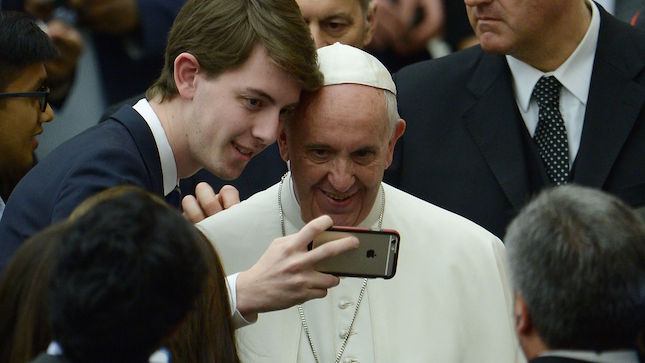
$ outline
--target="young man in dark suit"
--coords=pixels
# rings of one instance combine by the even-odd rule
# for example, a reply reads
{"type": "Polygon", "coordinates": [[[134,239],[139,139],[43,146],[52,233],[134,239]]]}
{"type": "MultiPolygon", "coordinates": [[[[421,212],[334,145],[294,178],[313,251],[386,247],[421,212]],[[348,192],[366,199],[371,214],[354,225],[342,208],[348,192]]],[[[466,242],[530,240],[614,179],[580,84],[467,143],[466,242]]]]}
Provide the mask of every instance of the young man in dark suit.
{"type": "Polygon", "coordinates": [[[521,347],[530,363],[606,362],[621,363],[638,363],[635,347],[638,334],[645,320],[645,224],[627,205],[615,197],[596,189],[570,185],[544,191],[513,220],[504,239],[507,249],[511,280],[515,293],[514,313],[516,330],[521,347]]]}
{"type": "Polygon", "coordinates": [[[322,78],[315,60],[315,46],[294,0],[274,0],[260,6],[252,0],[230,2],[221,0],[213,1],[193,0],[187,2],[180,12],[169,34],[162,74],[137,106],[122,108],[109,120],[71,139],[42,160],[17,189],[14,197],[7,205],[5,220],[0,226],[2,249],[0,255],[0,271],[15,249],[25,238],[48,225],[64,219],[84,199],[111,186],[129,184],[140,186],[161,196],[167,196],[176,188],[179,179],[190,176],[203,167],[224,178],[233,178],[239,175],[248,161],[276,139],[281,124],[298,102],[301,90],[319,88],[322,78]],[[230,27],[237,29],[231,37],[230,27]]]}
{"type": "Polygon", "coordinates": [[[634,207],[645,206],[645,111],[645,33],[614,18],[595,3],[588,0],[549,1],[545,0],[465,0],[470,20],[481,45],[443,58],[413,65],[395,74],[401,118],[407,121],[408,128],[399,145],[393,166],[385,180],[406,191],[473,220],[498,236],[502,236],[507,225],[532,196],[547,186],[570,182],[602,189],[614,193],[634,207]],[[545,107],[542,111],[537,97],[532,95],[534,87],[543,76],[554,76],[558,85],[555,94],[559,113],[556,132],[539,125],[540,113],[549,117],[545,107]],[[549,176],[549,170],[561,170],[560,177],[549,176]],[[556,142],[559,148],[548,148],[549,142],[556,142]],[[559,158],[561,164],[552,164],[550,160],[559,158]],[[548,136],[560,133],[559,139],[548,136]]]}

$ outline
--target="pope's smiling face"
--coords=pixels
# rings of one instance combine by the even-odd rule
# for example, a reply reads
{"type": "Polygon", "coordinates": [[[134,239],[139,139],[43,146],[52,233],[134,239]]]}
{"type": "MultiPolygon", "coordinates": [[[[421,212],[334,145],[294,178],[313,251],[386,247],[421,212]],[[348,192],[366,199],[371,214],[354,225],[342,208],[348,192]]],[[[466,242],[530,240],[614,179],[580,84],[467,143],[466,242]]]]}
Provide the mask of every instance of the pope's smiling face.
{"type": "Polygon", "coordinates": [[[367,86],[351,84],[343,84],[324,87],[314,95],[306,98],[279,138],[282,158],[290,161],[295,193],[300,205],[302,218],[306,223],[321,215],[328,215],[333,219],[334,225],[355,226],[361,223],[369,214],[376,199],[384,172],[391,162],[394,145],[404,127],[397,127],[393,135],[391,129],[383,90],[367,86]]]}

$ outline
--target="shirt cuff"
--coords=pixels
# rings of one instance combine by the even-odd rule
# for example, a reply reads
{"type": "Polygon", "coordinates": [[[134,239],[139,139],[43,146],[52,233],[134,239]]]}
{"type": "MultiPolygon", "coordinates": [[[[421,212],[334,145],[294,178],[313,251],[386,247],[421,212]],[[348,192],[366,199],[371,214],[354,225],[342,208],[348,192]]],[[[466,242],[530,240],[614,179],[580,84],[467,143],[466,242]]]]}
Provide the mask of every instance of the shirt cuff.
{"type": "Polygon", "coordinates": [[[253,319],[247,320],[237,309],[236,287],[236,283],[239,273],[235,273],[235,274],[227,276],[226,279],[228,293],[231,312],[230,312],[232,319],[234,328],[236,329],[253,324],[257,321],[257,314],[253,314],[253,319]]]}

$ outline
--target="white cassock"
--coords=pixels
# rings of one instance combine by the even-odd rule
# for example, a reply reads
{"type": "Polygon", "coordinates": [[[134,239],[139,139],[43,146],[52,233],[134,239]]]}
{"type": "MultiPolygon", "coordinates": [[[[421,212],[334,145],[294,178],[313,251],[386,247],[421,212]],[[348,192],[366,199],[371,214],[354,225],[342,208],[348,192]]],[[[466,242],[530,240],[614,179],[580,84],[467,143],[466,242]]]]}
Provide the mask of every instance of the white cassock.
{"type": "MultiPolygon", "coordinates": [[[[500,363],[525,361],[516,339],[512,319],[512,294],[508,282],[504,247],[500,240],[479,226],[457,215],[423,201],[383,183],[385,195],[383,229],[395,229],[400,233],[401,241],[396,276],[390,280],[370,279],[344,353],[340,362],[381,363],[433,362],[440,363],[500,363]]],[[[282,236],[278,204],[279,183],[243,202],[200,222],[197,226],[214,242],[227,274],[248,270],[262,255],[274,239],[282,236]]],[[[298,309],[293,307],[285,310],[260,314],[257,322],[237,330],[238,348],[243,362],[300,363],[315,363],[309,342],[303,329],[298,309]]],[[[333,363],[350,323],[361,287],[362,278],[342,278],[340,285],[331,289],[325,298],[308,301],[303,305],[312,340],[321,363],[333,363]]],[[[295,233],[305,226],[288,176],[282,188],[282,203],[286,235],[295,233]]],[[[373,208],[361,226],[376,228],[381,210],[381,191],[373,208]]]]}

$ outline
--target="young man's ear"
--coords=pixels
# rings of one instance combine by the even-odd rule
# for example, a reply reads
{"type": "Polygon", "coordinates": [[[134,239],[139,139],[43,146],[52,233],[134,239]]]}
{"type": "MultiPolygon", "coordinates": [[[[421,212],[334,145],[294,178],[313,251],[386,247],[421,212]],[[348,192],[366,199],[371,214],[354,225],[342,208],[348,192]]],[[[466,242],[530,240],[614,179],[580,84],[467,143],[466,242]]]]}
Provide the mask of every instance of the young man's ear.
{"type": "Polygon", "coordinates": [[[174,80],[180,96],[185,99],[192,99],[195,93],[197,76],[200,70],[199,64],[196,58],[192,54],[183,52],[176,57],[174,63],[174,80]]]}

